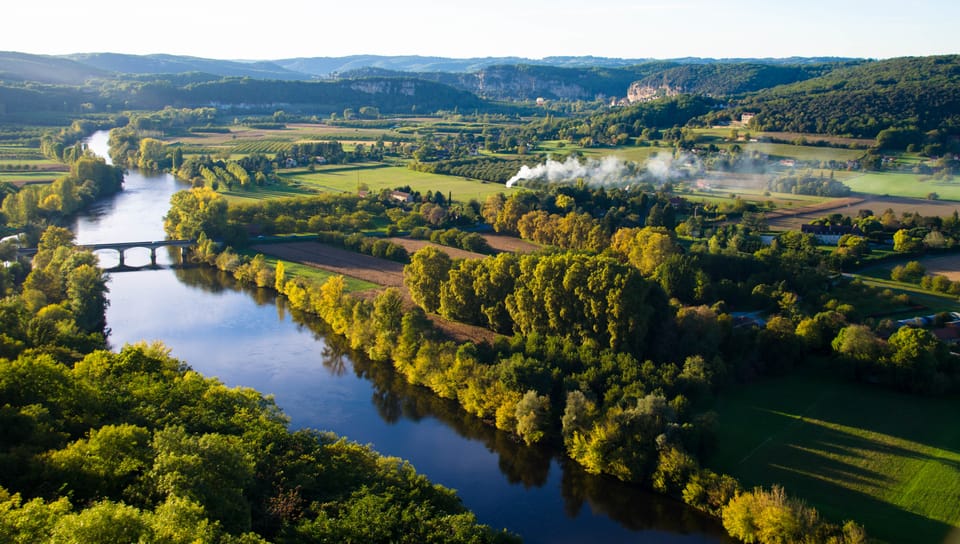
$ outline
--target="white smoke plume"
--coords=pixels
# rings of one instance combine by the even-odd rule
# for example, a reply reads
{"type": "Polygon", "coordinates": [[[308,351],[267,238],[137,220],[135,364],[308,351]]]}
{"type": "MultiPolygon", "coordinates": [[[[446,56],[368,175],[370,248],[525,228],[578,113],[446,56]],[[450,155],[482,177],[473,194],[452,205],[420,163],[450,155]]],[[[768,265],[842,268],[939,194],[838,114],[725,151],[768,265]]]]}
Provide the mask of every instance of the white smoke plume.
{"type": "Polygon", "coordinates": [[[519,180],[538,180],[550,182],[571,181],[582,178],[587,184],[603,184],[620,183],[632,177],[626,164],[621,160],[612,156],[607,156],[600,160],[588,159],[585,163],[581,163],[577,158],[570,156],[563,162],[550,159],[532,168],[525,165],[506,183],[506,187],[513,187],[519,180]]]}
{"type": "Polygon", "coordinates": [[[691,169],[700,170],[699,160],[694,155],[686,155],[676,158],[669,154],[661,153],[653,156],[645,163],[642,174],[638,176],[634,169],[624,161],[613,156],[608,156],[601,159],[589,159],[583,164],[575,157],[569,157],[563,162],[550,159],[534,167],[523,166],[505,185],[512,188],[520,180],[534,180],[552,182],[574,181],[581,178],[589,185],[603,185],[624,184],[642,181],[660,183],[683,178],[689,175],[691,169]]]}

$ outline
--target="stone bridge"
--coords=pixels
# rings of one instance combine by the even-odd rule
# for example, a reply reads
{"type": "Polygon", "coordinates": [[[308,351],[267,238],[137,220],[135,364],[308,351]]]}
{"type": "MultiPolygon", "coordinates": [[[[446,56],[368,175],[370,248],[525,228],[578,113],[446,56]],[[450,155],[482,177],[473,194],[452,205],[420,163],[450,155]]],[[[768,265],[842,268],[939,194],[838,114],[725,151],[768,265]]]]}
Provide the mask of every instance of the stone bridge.
{"type": "MultiPolygon", "coordinates": [[[[150,255],[151,265],[156,265],[156,249],[164,247],[173,247],[180,248],[182,259],[186,259],[188,248],[196,244],[198,240],[163,240],[161,241],[119,242],[79,245],[79,247],[92,251],[105,250],[116,250],[119,255],[119,260],[118,267],[125,267],[124,258],[124,252],[129,249],[140,248],[145,248],[150,250],[150,255]]],[[[33,255],[37,252],[37,248],[22,248],[18,250],[19,255],[25,256],[29,256],[33,255]]]]}

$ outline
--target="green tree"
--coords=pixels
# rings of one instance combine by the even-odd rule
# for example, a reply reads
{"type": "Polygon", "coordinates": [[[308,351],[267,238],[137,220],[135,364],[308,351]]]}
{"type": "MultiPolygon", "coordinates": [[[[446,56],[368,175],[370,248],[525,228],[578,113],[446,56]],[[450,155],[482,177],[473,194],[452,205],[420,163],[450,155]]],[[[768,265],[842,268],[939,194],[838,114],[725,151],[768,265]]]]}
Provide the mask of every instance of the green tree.
{"type": "Polygon", "coordinates": [[[516,427],[517,434],[529,445],[539,442],[545,435],[549,424],[550,404],[549,397],[537,394],[536,390],[528,390],[516,405],[515,409],[516,427]]]}
{"type": "Polygon", "coordinates": [[[66,285],[66,302],[74,317],[77,326],[82,330],[89,332],[102,332],[106,325],[105,311],[109,303],[105,295],[108,291],[107,281],[100,269],[88,264],[83,264],[67,272],[66,285]]]}
{"type": "Polygon", "coordinates": [[[211,188],[201,187],[175,193],[171,198],[171,206],[164,220],[164,228],[169,237],[176,239],[195,239],[203,232],[208,238],[215,239],[222,237],[226,230],[227,220],[227,204],[225,199],[211,188]]]}
{"type": "Polygon", "coordinates": [[[427,312],[434,312],[438,310],[440,305],[440,295],[442,282],[446,281],[452,266],[452,261],[446,253],[432,246],[427,246],[414,253],[409,264],[405,266],[403,271],[404,283],[410,291],[411,298],[427,312]]]}

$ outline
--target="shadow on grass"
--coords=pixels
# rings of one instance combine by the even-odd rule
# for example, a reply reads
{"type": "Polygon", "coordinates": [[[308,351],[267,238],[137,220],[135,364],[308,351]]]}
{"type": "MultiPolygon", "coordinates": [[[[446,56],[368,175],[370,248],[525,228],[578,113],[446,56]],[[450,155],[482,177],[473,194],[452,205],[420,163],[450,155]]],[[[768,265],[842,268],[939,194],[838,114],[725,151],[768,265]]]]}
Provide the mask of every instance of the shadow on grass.
{"type": "Polygon", "coordinates": [[[333,174],[343,172],[352,172],[360,170],[372,170],[392,167],[391,165],[379,163],[363,163],[361,164],[348,164],[340,166],[327,168],[328,167],[320,168],[313,172],[306,171],[302,172],[298,172],[298,174],[333,174]]]}
{"type": "MultiPolygon", "coordinates": [[[[797,421],[803,421],[779,440],[771,442],[746,461],[737,472],[745,486],[780,484],[792,495],[805,499],[827,518],[837,522],[852,519],[866,526],[870,536],[893,542],[942,542],[953,527],[947,523],[908,511],[906,507],[878,499],[899,486],[910,487],[906,481],[899,479],[897,458],[944,465],[955,471],[960,470],[957,460],[892,443],[883,443],[881,437],[873,438],[853,433],[859,429],[831,429],[831,423],[783,414],[777,414],[790,421],[784,421],[785,428],[797,421]],[[880,459],[873,466],[869,466],[871,459],[880,459]],[[882,472],[888,466],[890,472],[882,472]]],[[[928,515],[943,516],[944,511],[934,511],[950,500],[947,496],[928,506],[933,511],[928,515]]]]}
{"type": "Polygon", "coordinates": [[[960,469],[960,427],[955,424],[960,398],[925,398],[825,377],[823,371],[809,377],[800,372],[787,377],[767,380],[725,392],[716,406],[721,417],[720,446],[707,465],[735,476],[746,486],[782,484],[789,494],[806,500],[834,522],[852,519],[864,525],[872,537],[893,542],[943,542],[953,526],[933,518],[958,521],[955,478],[960,469]]]}

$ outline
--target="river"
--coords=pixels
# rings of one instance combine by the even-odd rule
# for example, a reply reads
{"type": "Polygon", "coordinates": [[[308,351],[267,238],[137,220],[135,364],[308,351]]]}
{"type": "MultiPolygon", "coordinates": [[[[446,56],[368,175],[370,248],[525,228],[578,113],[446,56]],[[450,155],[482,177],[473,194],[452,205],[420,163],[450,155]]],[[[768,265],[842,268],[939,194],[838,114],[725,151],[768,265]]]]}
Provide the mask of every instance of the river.
{"type": "MultiPolygon", "coordinates": [[[[206,376],[215,376],[229,386],[247,386],[272,396],[291,420],[291,427],[327,430],[371,446],[382,454],[404,458],[433,481],[455,490],[482,523],[516,532],[528,543],[604,542],[675,543],[730,542],[717,522],[682,504],[608,478],[591,476],[556,451],[525,446],[421,388],[410,386],[385,366],[371,364],[325,334],[323,326],[306,316],[294,315],[270,291],[238,287],[225,275],[209,268],[177,267],[166,250],[157,250],[158,267],[151,267],[148,249],[126,251],[125,263],[141,270],[110,273],[107,319],[113,349],[131,342],[161,340],[175,356],[206,376]]],[[[133,170],[126,175],[124,192],[99,202],[76,221],[74,230],[80,244],[164,239],[162,220],[173,192],[187,187],[168,175],[147,176],[133,170]]],[[[107,132],[98,132],[88,140],[89,148],[106,156],[107,132]]],[[[100,252],[101,266],[116,266],[117,252],[100,252]]]]}

